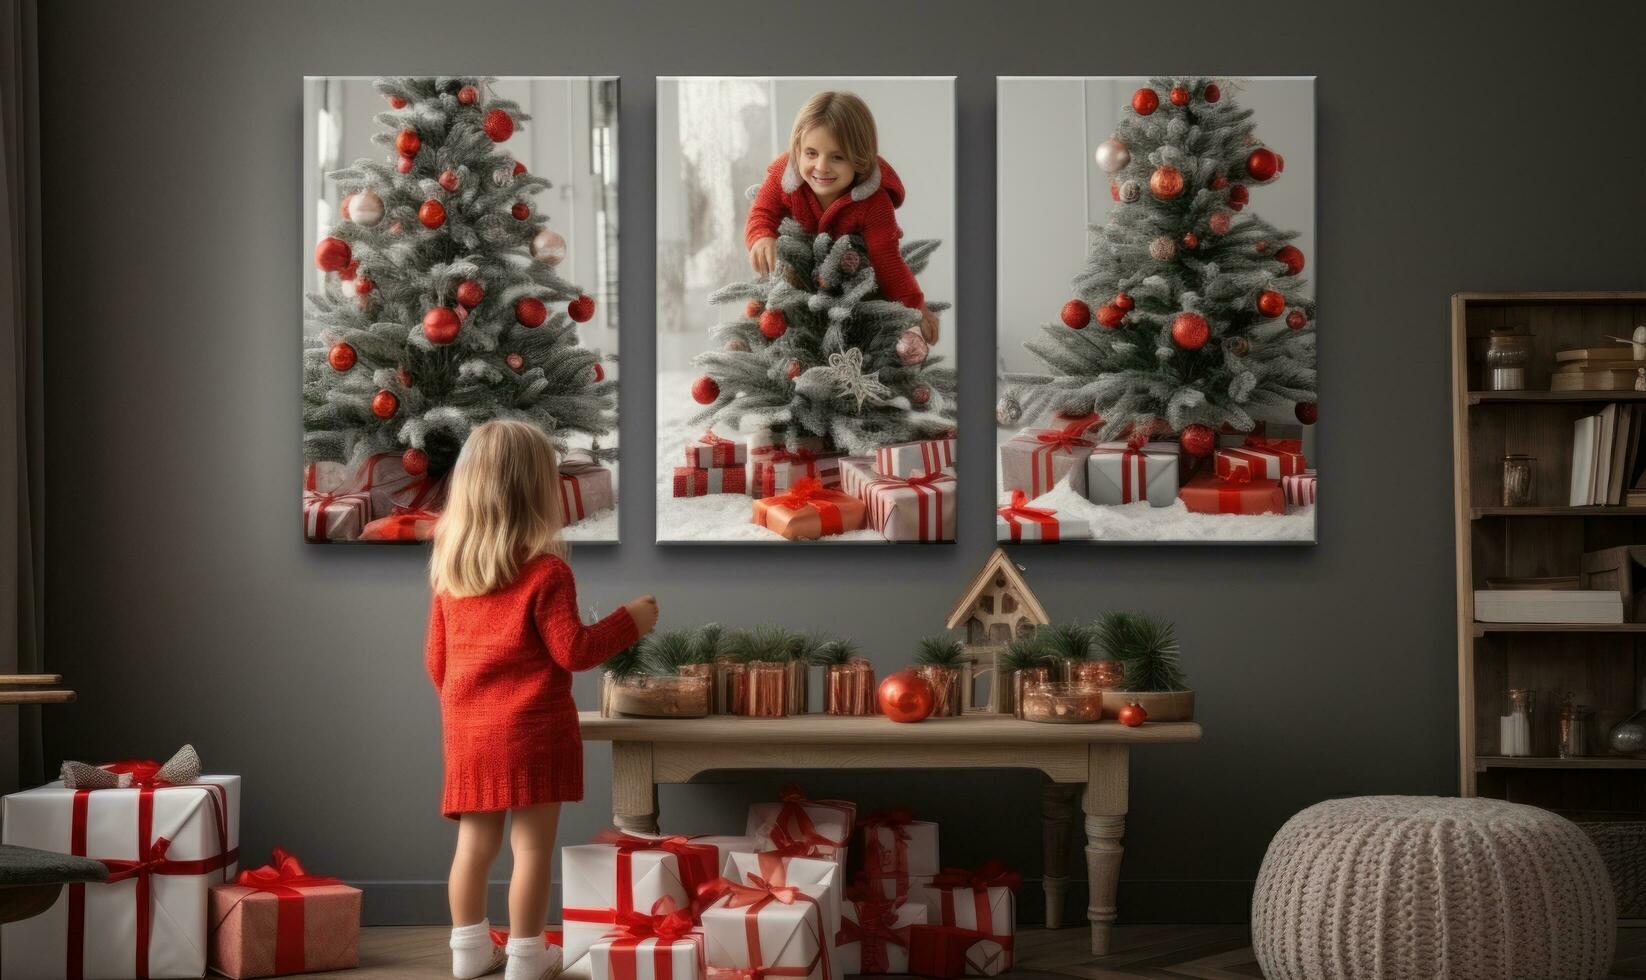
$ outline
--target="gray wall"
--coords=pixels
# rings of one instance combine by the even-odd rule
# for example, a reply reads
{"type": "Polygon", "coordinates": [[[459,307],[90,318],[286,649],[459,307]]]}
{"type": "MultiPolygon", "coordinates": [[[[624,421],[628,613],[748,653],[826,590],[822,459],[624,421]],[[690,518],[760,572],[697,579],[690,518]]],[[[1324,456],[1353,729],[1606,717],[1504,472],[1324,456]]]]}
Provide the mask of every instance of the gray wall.
{"type": "MultiPolygon", "coordinates": [[[[90,3],[54,0],[41,11],[48,363],[49,657],[83,695],[48,714],[48,760],[160,753],[192,740],[211,768],[245,775],[244,843],[253,859],[282,843],[322,871],[376,883],[371,914],[439,917],[452,828],[435,814],[439,777],[436,710],[419,662],[426,604],[420,549],[304,547],[297,506],[301,75],[425,71],[622,74],[625,345],[631,380],[650,374],[654,128],[654,74],[959,74],[959,304],[965,308],[963,484],[989,484],[994,277],[994,74],[1143,74],[1162,69],[1319,76],[1319,250],[1333,259],[1311,271],[1332,323],[1320,340],[1328,496],[1316,547],[1021,551],[1028,577],[1055,617],[1083,617],[1112,606],[1144,607],[1176,617],[1200,700],[1204,743],[1136,752],[1121,915],[1185,921],[1238,915],[1267,839],[1292,811],[1332,794],[1454,791],[1456,726],[1446,298],[1457,289],[1646,287],[1645,91],[1637,49],[1646,14],[1598,4],[1564,21],[1522,19],[1511,5],[1359,4],[1349,14],[1303,3],[1266,11],[1216,3],[1147,7],[1089,2],[1000,5],[835,3],[815,29],[772,3],[595,4],[415,2],[90,3]]],[[[944,548],[773,550],[654,547],[647,451],[623,485],[624,545],[582,548],[574,558],[587,603],[609,607],[642,590],[660,595],[666,625],[774,620],[817,629],[848,623],[883,668],[903,662],[991,548],[988,494],[964,496],[960,545],[944,548]]],[[[946,858],[963,863],[998,854],[1039,876],[1037,789],[1027,774],[816,777],[807,786],[877,805],[900,799],[943,821],[946,858]]],[[[776,789],[770,778],[663,791],[666,828],[701,832],[734,825],[745,801],[776,789]]],[[[607,751],[589,748],[587,802],[565,818],[566,838],[586,839],[608,810],[607,751]]],[[[642,450],[654,425],[652,387],[630,383],[623,392],[623,445],[642,450]]]]}

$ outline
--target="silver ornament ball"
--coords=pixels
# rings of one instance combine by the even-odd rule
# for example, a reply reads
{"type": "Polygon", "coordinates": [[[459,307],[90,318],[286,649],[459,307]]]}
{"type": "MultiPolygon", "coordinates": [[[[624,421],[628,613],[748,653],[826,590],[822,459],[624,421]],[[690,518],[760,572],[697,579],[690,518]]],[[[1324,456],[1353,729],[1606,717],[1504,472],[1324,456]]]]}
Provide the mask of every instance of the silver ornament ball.
{"type": "Polygon", "coordinates": [[[1023,415],[1023,407],[1014,395],[1008,394],[998,399],[996,406],[996,417],[998,425],[1005,427],[1013,427],[1019,424],[1023,415]]]}
{"type": "Polygon", "coordinates": [[[925,362],[929,353],[929,346],[920,332],[914,329],[909,329],[902,334],[896,343],[895,350],[900,363],[906,366],[915,366],[925,362]]]}
{"type": "Polygon", "coordinates": [[[1120,200],[1124,203],[1134,203],[1140,199],[1142,191],[1141,183],[1133,178],[1121,184],[1119,190],[1120,200]]]}
{"type": "Polygon", "coordinates": [[[1107,173],[1115,173],[1125,168],[1131,160],[1131,155],[1128,147],[1114,135],[1110,137],[1099,145],[1094,154],[1096,162],[1100,169],[1107,173]]]}
{"type": "Polygon", "coordinates": [[[538,232],[531,243],[531,253],[533,258],[552,267],[560,264],[567,255],[567,246],[564,237],[546,227],[538,232]]]}
{"type": "Polygon", "coordinates": [[[367,227],[375,226],[383,217],[384,207],[381,198],[371,190],[364,190],[354,195],[348,205],[348,216],[356,224],[367,227]]]}

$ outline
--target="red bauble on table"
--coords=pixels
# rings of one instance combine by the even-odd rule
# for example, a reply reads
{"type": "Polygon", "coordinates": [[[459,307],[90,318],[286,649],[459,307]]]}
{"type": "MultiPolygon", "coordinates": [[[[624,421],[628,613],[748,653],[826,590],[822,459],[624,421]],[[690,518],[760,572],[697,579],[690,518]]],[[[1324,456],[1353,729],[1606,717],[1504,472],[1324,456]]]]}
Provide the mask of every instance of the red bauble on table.
{"type": "Polygon", "coordinates": [[[1190,93],[1186,88],[1180,87],[1173,87],[1169,93],[1169,99],[1174,106],[1180,107],[1184,107],[1188,105],[1190,100],[1190,93]]]}
{"type": "Polygon", "coordinates": [[[767,309],[759,317],[759,328],[762,335],[769,340],[775,340],[784,335],[788,328],[786,316],[782,310],[767,309]]]}
{"type": "Polygon", "coordinates": [[[445,169],[439,177],[438,181],[442,188],[449,192],[455,192],[460,185],[460,177],[455,170],[445,169]]]}
{"type": "Polygon", "coordinates": [[[465,105],[473,105],[479,100],[479,91],[475,86],[469,85],[465,85],[458,90],[457,97],[459,103],[465,105]]]}
{"type": "Polygon", "coordinates": [[[1288,328],[1295,330],[1301,330],[1308,324],[1308,317],[1303,311],[1294,309],[1287,314],[1286,321],[1288,328]]]}
{"type": "Polygon", "coordinates": [[[407,474],[414,476],[420,476],[427,472],[429,463],[427,454],[421,449],[413,447],[405,450],[401,458],[402,467],[407,474]]]}
{"type": "Polygon", "coordinates": [[[337,237],[326,237],[318,243],[315,250],[315,260],[317,268],[329,272],[338,272],[347,267],[352,259],[352,252],[348,243],[337,237]]]}
{"type": "Polygon", "coordinates": [[[1185,350],[1197,350],[1205,346],[1209,338],[1209,325],[1203,317],[1196,313],[1184,311],[1178,314],[1173,320],[1171,331],[1174,342],[1185,350]]]}
{"type": "Polygon", "coordinates": [[[792,380],[798,378],[802,372],[802,364],[797,360],[790,360],[786,366],[785,371],[786,377],[792,380]]]}
{"type": "Polygon", "coordinates": [[[912,670],[902,670],[887,676],[879,685],[877,698],[881,713],[893,722],[904,723],[913,723],[922,721],[929,717],[935,705],[935,692],[931,684],[912,670]]]}
{"type": "Polygon", "coordinates": [[[426,311],[422,325],[423,333],[430,343],[440,346],[452,343],[458,336],[462,322],[455,311],[447,307],[436,307],[426,311]]]}
{"type": "Polygon", "coordinates": [[[386,390],[379,390],[374,396],[371,403],[371,409],[374,415],[383,419],[391,418],[397,413],[399,406],[399,399],[393,392],[386,390]]]}
{"type": "Polygon", "coordinates": [[[1132,297],[1126,292],[1118,292],[1111,301],[1112,305],[1124,312],[1130,312],[1134,307],[1135,303],[1132,297]]]}
{"type": "Polygon", "coordinates": [[[1131,101],[1132,107],[1137,114],[1146,116],[1151,114],[1158,108],[1159,102],[1158,94],[1150,88],[1139,88],[1134,94],[1131,101]]]}
{"type": "Polygon", "coordinates": [[[759,317],[765,308],[764,304],[760,301],[750,299],[745,307],[745,317],[749,319],[755,319],[759,317]]]}
{"type": "Polygon", "coordinates": [[[1208,103],[1215,103],[1219,101],[1221,96],[1221,91],[1219,86],[1215,83],[1208,83],[1203,90],[1203,99],[1208,103]]]}
{"type": "Polygon", "coordinates": [[[1203,424],[1196,423],[1185,427],[1180,434],[1179,443],[1183,451],[1192,457],[1204,457],[1211,454],[1216,445],[1216,434],[1210,427],[1203,424]]]}
{"type": "Polygon", "coordinates": [[[484,288],[478,280],[466,279],[458,284],[455,291],[455,297],[458,303],[467,308],[472,309],[480,304],[484,297],[484,288]]]}
{"type": "Polygon", "coordinates": [[[495,142],[503,142],[512,136],[514,129],[514,122],[507,112],[500,109],[493,109],[486,114],[483,123],[483,130],[490,139],[495,142]]]}
{"type": "Polygon", "coordinates": [[[1091,308],[1084,302],[1078,299],[1071,299],[1063,305],[1060,314],[1061,321],[1068,327],[1074,329],[1082,329],[1091,321],[1091,308]]]}
{"type": "Polygon", "coordinates": [[[1109,329],[1117,329],[1123,324],[1126,311],[1111,303],[1100,307],[1096,314],[1096,320],[1102,326],[1109,329]]]}
{"type": "Polygon", "coordinates": [[[580,295],[569,303],[567,309],[568,316],[574,321],[579,323],[586,322],[593,317],[595,310],[595,302],[592,297],[585,295],[580,295]]]}
{"type": "Polygon", "coordinates": [[[1295,407],[1294,413],[1299,422],[1306,425],[1311,425],[1316,423],[1318,416],[1318,407],[1316,402],[1299,402],[1295,407]]]}
{"type": "Polygon", "coordinates": [[[524,202],[517,202],[511,206],[510,214],[517,220],[525,220],[530,217],[531,213],[529,205],[524,202]]]}
{"type": "Polygon", "coordinates": [[[396,149],[401,156],[412,157],[418,153],[421,147],[421,140],[417,133],[410,129],[402,129],[397,135],[395,143],[396,149]]]}
{"type": "Polygon", "coordinates": [[[1144,724],[1147,719],[1147,711],[1135,701],[1122,706],[1117,713],[1117,717],[1121,724],[1128,727],[1138,727],[1144,724]]]}
{"type": "Polygon", "coordinates": [[[1228,191],[1228,200],[1231,208],[1237,211],[1242,209],[1249,200],[1249,192],[1244,184],[1233,184],[1228,191]]]}
{"type": "Polygon", "coordinates": [[[1277,155],[1271,150],[1265,147],[1260,147],[1250,153],[1246,162],[1246,171],[1251,178],[1260,182],[1266,182],[1273,179],[1278,172],[1279,167],[1277,155]]]}
{"type": "Polygon", "coordinates": [[[1259,295],[1256,301],[1256,307],[1261,314],[1268,318],[1278,317],[1285,310],[1285,299],[1281,293],[1270,290],[1263,290],[1259,295]]]}
{"type": "Polygon", "coordinates": [[[693,382],[691,389],[691,396],[697,403],[706,405],[714,402],[719,398],[720,390],[716,380],[706,375],[700,377],[693,382]]]}
{"type": "Polygon", "coordinates": [[[518,322],[524,327],[533,328],[540,326],[547,319],[547,309],[542,301],[534,297],[525,297],[518,300],[515,305],[515,314],[518,322]]]}
{"type": "Polygon", "coordinates": [[[1284,264],[1287,268],[1287,275],[1297,275],[1303,270],[1305,263],[1304,254],[1296,247],[1292,245],[1286,245],[1274,252],[1274,259],[1284,264]]]}
{"type": "Polygon", "coordinates": [[[399,96],[389,96],[388,101],[392,108],[397,109],[404,109],[408,104],[407,100],[399,96]]]}
{"type": "Polygon", "coordinates": [[[331,347],[328,352],[328,362],[332,369],[339,372],[345,372],[351,369],[357,362],[357,352],[353,346],[344,342],[339,342],[331,347]]]}
{"type": "Polygon", "coordinates": [[[1163,164],[1155,169],[1149,180],[1150,191],[1157,199],[1170,200],[1182,194],[1185,184],[1182,172],[1177,168],[1169,164],[1163,164]]]}
{"type": "Polygon", "coordinates": [[[446,222],[446,210],[438,200],[428,199],[420,206],[418,214],[420,223],[432,230],[440,227],[446,222]]]}

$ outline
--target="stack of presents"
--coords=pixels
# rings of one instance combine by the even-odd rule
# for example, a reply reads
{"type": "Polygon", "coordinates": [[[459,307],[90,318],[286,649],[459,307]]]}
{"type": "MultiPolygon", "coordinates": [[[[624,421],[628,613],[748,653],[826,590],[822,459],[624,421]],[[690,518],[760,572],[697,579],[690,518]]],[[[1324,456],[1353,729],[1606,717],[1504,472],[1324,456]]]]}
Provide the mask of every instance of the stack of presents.
{"type": "MultiPolygon", "coordinates": [[[[330,461],[306,464],[304,476],[303,513],[305,539],[311,542],[427,540],[443,506],[450,473],[408,472],[400,454],[382,453],[371,456],[356,467],[330,461]]],[[[566,450],[560,461],[560,498],[568,525],[615,506],[612,472],[585,449],[566,450]]]]}
{"type": "Polygon", "coordinates": [[[1220,435],[1210,458],[1199,459],[1181,451],[1178,443],[1169,441],[1094,442],[1086,432],[1102,420],[1093,415],[1075,419],[1059,418],[1055,427],[1024,429],[999,447],[1002,486],[1011,499],[997,511],[997,537],[1003,541],[1080,539],[1091,537],[1091,524],[1081,517],[1034,506],[1033,501],[1063,482],[1092,503],[1111,506],[1142,504],[1162,509],[1180,501],[1191,512],[1209,514],[1279,515],[1315,503],[1316,472],[1306,467],[1300,427],[1262,426],[1256,433],[1220,435]]]}
{"type": "Polygon", "coordinates": [[[821,438],[800,437],[782,441],[767,430],[739,439],[726,438],[710,431],[685,445],[685,465],[674,468],[673,496],[686,497],[720,493],[743,494],[753,498],[751,521],[792,540],[808,540],[871,527],[889,542],[953,541],[956,508],[955,439],[952,432],[941,437],[880,447],[871,457],[827,452],[821,438]]]}

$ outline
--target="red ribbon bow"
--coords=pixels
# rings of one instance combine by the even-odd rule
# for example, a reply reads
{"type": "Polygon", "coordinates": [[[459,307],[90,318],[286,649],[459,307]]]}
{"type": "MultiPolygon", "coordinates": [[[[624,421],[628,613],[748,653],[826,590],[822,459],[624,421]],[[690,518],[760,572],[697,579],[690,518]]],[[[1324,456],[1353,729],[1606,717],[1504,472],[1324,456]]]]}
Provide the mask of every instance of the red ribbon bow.
{"type": "Polygon", "coordinates": [[[132,788],[158,788],[176,785],[158,776],[162,764],[153,760],[122,760],[98,766],[117,775],[130,775],[132,788]]]}
{"type": "MultiPolygon", "coordinates": [[[[816,806],[839,810],[846,818],[845,835],[850,835],[856,806],[846,801],[836,800],[809,800],[797,785],[789,784],[782,787],[779,798],[782,804],[774,826],[780,827],[793,826],[793,835],[811,844],[835,848],[845,846],[847,842],[846,837],[837,840],[828,837],[819,832],[806,810],[806,806],[816,806]]],[[[813,480],[801,480],[802,484],[820,482],[813,480]]]]}
{"type": "Polygon", "coordinates": [[[663,896],[654,904],[650,914],[633,911],[619,913],[613,934],[618,938],[630,939],[638,941],[654,937],[663,943],[672,943],[690,935],[694,925],[690,910],[679,907],[671,896],[663,896]]]}
{"type": "Polygon", "coordinates": [[[1095,443],[1081,437],[1082,429],[1064,428],[1066,429],[1041,431],[1035,434],[1036,441],[1050,447],[1053,452],[1072,450],[1078,447],[1093,447],[1095,443]]]}
{"type": "Polygon", "coordinates": [[[873,896],[852,899],[856,914],[856,922],[843,918],[836,940],[837,946],[860,941],[861,972],[867,974],[887,973],[890,969],[887,944],[908,948],[910,927],[897,928],[896,900],[873,896]]]}
{"type": "Polygon", "coordinates": [[[888,827],[900,837],[907,837],[906,826],[914,821],[912,809],[905,806],[874,811],[860,821],[859,825],[866,828],[880,826],[888,827]]]}
{"type": "Polygon", "coordinates": [[[656,838],[640,837],[621,833],[614,830],[606,830],[597,835],[594,841],[615,847],[620,853],[631,853],[635,851],[660,850],[675,854],[682,884],[688,894],[695,893],[702,884],[719,876],[716,865],[717,849],[712,845],[691,843],[690,838],[680,835],[656,838]]]}
{"type": "Polygon", "coordinates": [[[255,888],[260,891],[274,891],[276,886],[295,888],[339,885],[343,882],[335,877],[311,875],[304,869],[296,856],[280,847],[275,847],[272,851],[270,863],[254,869],[241,870],[235,879],[234,884],[255,888]]]}
{"type": "MultiPolygon", "coordinates": [[[[779,859],[793,857],[821,859],[832,859],[832,855],[825,849],[827,845],[814,840],[801,839],[792,835],[781,825],[773,827],[769,835],[771,843],[770,849],[759,853],[762,857],[770,855],[779,859]]],[[[824,839],[820,833],[815,837],[824,839]]]]}
{"type": "Polygon", "coordinates": [[[111,884],[131,878],[146,878],[167,869],[170,863],[165,859],[171,843],[166,837],[159,837],[152,842],[147,859],[138,860],[116,859],[99,859],[100,863],[104,864],[108,871],[105,883],[111,884]]]}
{"type": "Polygon", "coordinates": [[[784,494],[778,496],[776,502],[789,509],[797,509],[820,500],[826,500],[831,491],[825,489],[821,480],[816,477],[806,477],[799,480],[784,494]]]}
{"type": "Polygon", "coordinates": [[[1010,870],[1001,859],[991,859],[975,870],[946,868],[933,878],[932,887],[951,888],[968,887],[976,890],[1004,886],[1015,893],[1021,885],[1021,873],[1010,870]]]}
{"type": "Polygon", "coordinates": [[[1028,496],[1022,489],[1014,488],[1011,493],[1011,503],[997,509],[997,514],[1007,522],[1011,532],[1011,539],[1015,541],[1021,540],[1023,520],[1033,523],[1041,528],[1040,534],[1043,541],[1057,541],[1059,533],[1059,525],[1055,515],[1057,510],[1044,508],[1032,508],[1027,506],[1028,496]]]}
{"type": "Polygon", "coordinates": [[[1263,436],[1249,435],[1243,441],[1243,448],[1282,454],[1299,454],[1303,451],[1301,439],[1269,439],[1263,436]]]}

